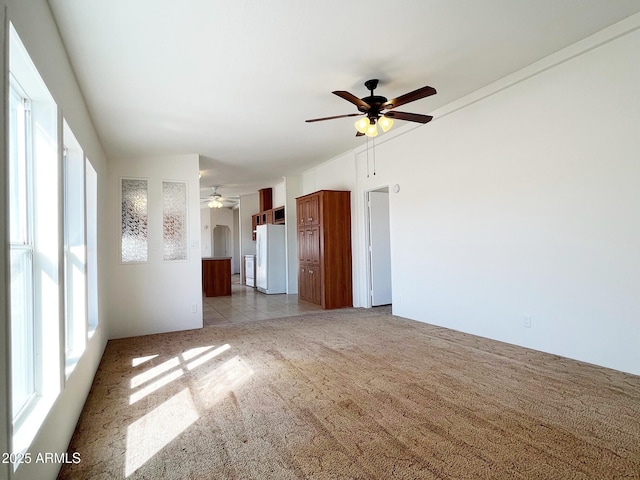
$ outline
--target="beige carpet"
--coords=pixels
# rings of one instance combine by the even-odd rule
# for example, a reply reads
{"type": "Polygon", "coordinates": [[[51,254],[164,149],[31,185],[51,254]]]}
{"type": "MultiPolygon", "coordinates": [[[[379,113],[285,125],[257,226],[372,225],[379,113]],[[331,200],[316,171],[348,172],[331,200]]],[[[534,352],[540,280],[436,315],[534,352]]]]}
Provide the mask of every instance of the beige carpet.
{"type": "Polygon", "coordinates": [[[81,464],[64,466],[59,479],[508,479],[605,479],[640,478],[640,377],[631,375],[391,316],[385,310],[348,310],[122,340],[110,341],[68,451],[81,453],[81,464]]]}

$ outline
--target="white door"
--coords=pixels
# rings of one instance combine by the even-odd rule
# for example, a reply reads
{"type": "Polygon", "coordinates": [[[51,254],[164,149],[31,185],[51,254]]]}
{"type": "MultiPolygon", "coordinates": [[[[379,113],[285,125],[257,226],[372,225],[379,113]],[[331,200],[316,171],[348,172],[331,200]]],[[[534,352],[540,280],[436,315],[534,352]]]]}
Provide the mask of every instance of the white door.
{"type": "Polygon", "coordinates": [[[370,282],[371,302],[372,306],[388,305],[392,303],[391,261],[390,242],[389,197],[388,191],[370,191],[368,195],[369,241],[370,282]]]}

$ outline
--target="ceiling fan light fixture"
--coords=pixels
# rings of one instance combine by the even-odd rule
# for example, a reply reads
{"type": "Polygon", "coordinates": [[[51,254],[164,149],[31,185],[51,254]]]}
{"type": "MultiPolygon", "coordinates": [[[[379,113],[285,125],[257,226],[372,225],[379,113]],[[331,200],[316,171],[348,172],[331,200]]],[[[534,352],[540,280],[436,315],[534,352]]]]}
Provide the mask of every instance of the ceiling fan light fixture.
{"type": "Polygon", "coordinates": [[[378,121],[378,123],[384,132],[385,132],[389,131],[392,127],[394,123],[392,119],[385,116],[381,116],[378,121]]]}
{"type": "Polygon", "coordinates": [[[209,201],[207,205],[210,208],[221,208],[223,207],[223,203],[219,201],[220,200],[214,198],[209,201]]]}
{"type": "Polygon", "coordinates": [[[359,119],[359,120],[355,122],[355,126],[356,130],[360,133],[365,134],[368,126],[369,126],[369,119],[366,117],[364,117],[359,119]]]}
{"type": "Polygon", "coordinates": [[[378,135],[378,131],[377,126],[374,120],[372,119],[371,123],[367,126],[366,131],[364,132],[366,136],[371,137],[375,137],[378,135]]]}

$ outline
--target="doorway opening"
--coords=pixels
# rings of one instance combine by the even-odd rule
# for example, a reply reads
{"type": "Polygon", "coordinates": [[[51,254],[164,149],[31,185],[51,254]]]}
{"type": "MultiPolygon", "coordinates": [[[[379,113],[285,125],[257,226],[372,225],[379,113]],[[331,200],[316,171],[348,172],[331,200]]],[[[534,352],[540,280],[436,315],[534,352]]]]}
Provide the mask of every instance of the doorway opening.
{"type": "Polygon", "coordinates": [[[367,230],[368,298],[367,305],[373,307],[392,304],[391,252],[390,245],[389,188],[385,187],[380,189],[366,192],[367,230]]]}
{"type": "Polygon", "coordinates": [[[229,250],[230,244],[230,235],[231,231],[227,225],[216,225],[213,230],[213,257],[231,257],[229,250]]]}

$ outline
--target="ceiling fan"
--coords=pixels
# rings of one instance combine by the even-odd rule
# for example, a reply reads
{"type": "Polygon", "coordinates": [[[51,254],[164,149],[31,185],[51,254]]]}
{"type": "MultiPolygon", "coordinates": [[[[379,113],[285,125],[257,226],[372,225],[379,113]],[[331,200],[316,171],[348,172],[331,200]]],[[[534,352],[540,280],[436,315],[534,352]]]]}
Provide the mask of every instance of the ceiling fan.
{"type": "Polygon", "coordinates": [[[212,193],[207,197],[201,198],[201,202],[205,203],[210,208],[223,208],[225,200],[222,195],[216,192],[217,186],[212,187],[212,193]]]}
{"type": "Polygon", "coordinates": [[[433,95],[437,93],[433,87],[427,86],[418,89],[390,100],[383,96],[374,95],[374,91],[377,87],[379,79],[370,79],[363,84],[370,92],[370,96],[359,98],[346,91],[333,91],[332,93],[348,101],[356,106],[360,113],[356,113],[327,117],[306,120],[308,123],[333,119],[366,115],[366,117],[360,119],[355,124],[357,131],[356,136],[366,135],[370,137],[378,136],[377,123],[386,132],[393,126],[393,119],[403,120],[420,123],[427,123],[432,120],[433,116],[395,111],[396,107],[433,95]]]}

